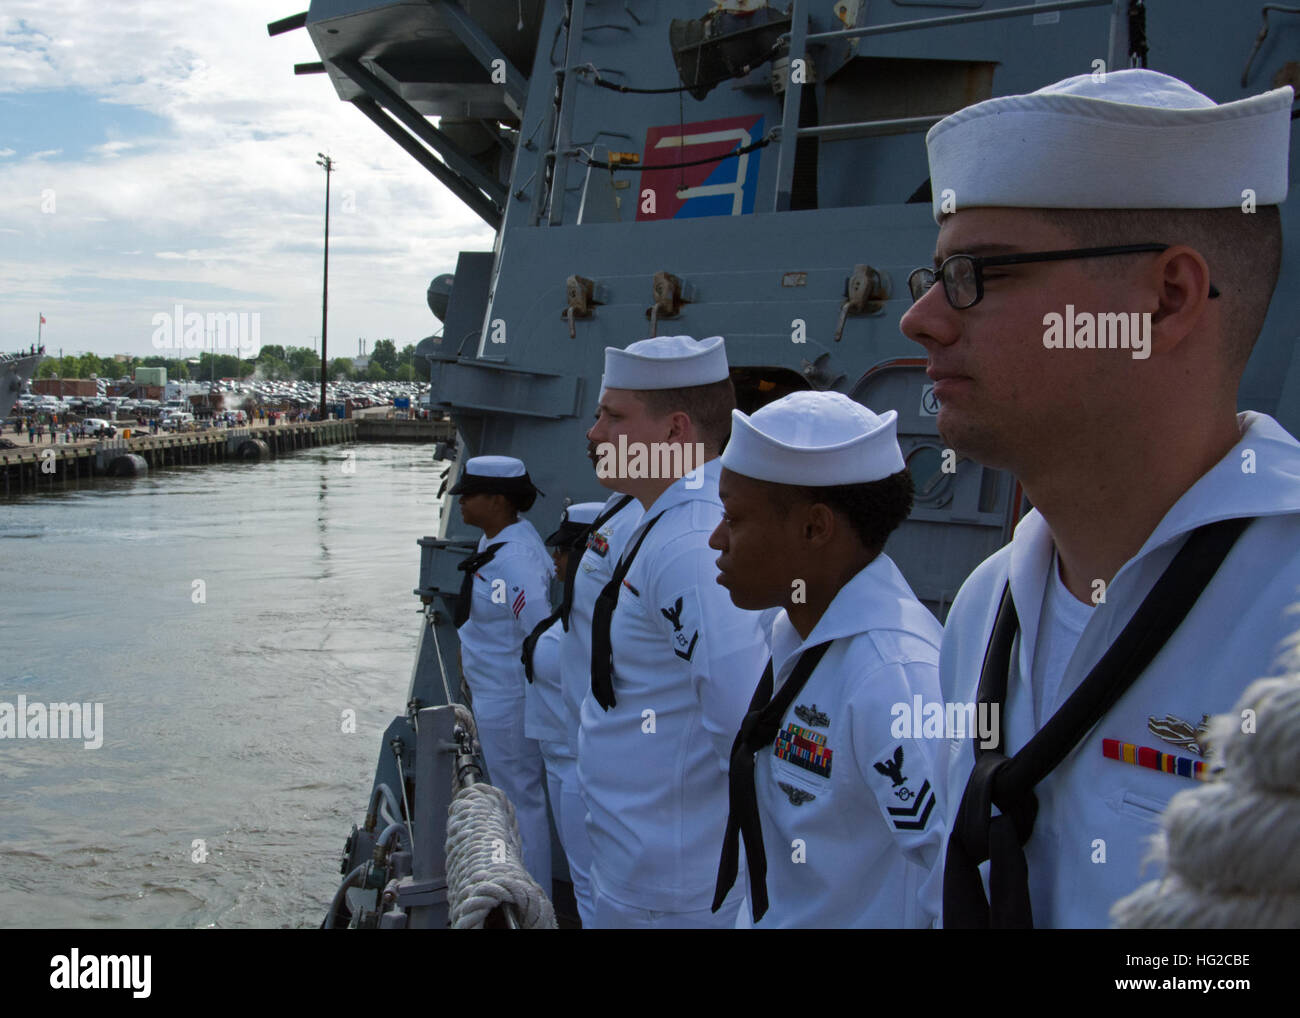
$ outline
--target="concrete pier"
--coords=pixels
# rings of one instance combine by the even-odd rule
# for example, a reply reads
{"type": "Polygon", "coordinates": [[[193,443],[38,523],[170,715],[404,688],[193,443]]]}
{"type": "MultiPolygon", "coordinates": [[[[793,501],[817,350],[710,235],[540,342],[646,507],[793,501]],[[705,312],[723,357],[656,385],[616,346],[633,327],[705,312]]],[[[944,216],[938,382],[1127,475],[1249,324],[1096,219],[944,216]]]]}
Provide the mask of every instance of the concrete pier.
{"type": "Polygon", "coordinates": [[[357,439],[361,441],[392,442],[432,442],[455,439],[455,426],[450,420],[409,420],[398,418],[387,419],[374,416],[359,415],[353,419],[357,422],[357,439]]]}
{"type": "Polygon", "coordinates": [[[107,474],[115,461],[131,455],[140,457],[148,467],[195,465],[238,459],[257,461],[267,455],[275,457],[298,449],[356,441],[359,437],[357,420],[340,420],[221,429],[176,434],[136,435],[132,429],[132,437],[79,442],[72,444],[35,445],[0,451],[0,470],[6,495],[34,492],[107,474]]]}

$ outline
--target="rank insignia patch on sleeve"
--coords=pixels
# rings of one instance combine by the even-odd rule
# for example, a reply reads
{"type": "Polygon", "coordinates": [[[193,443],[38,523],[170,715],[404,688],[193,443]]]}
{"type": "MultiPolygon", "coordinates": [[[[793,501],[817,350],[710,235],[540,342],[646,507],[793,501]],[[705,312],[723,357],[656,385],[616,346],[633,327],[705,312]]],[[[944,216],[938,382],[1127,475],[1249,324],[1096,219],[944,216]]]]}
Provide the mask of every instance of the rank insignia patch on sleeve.
{"type": "Polygon", "coordinates": [[[794,712],[797,718],[809,725],[815,727],[829,727],[829,718],[824,712],[818,711],[815,703],[810,706],[804,705],[797,705],[794,712]]]}
{"type": "Polygon", "coordinates": [[[874,768],[881,774],[890,778],[892,785],[896,787],[904,784],[908,778],[902,774],[903,748],[900,744],[896,749],[891,760],[874,763],[874,768]]]}
{"type": "Polygon", "coordinates": [[[688,639],[681,621],[681,616],[683,609],[683,597],[677,597],[673,606],[669,608],[660,608],[661,613],[673,626],[674,630],[673,635],[674,653],[682,659],[689,661],[693,655],[699,634],[697,629],[688,639]]]}
{"type": "MultiPolygon", "coordinates": [[[[915,795],[913,803],[910,807],[888,807],[887,811],[891,818],[895,829],[900,831],[911,830],[923,830],[928,822],[928,818],[935,804],[935,797],[927,779],[915,795]]],[[[911,791],[905,786],[896,790],[894,794],[904,801],[912,797],[911,791]]]]}
{"type": "Polygon", "coordinates": [[[896,831],[924,830],[935,803],[935,796],[927,778],[916,792],[907,787],[907,776],[902,773],[904,757],[904,751],[901,745],[895,749],[891,759],[872,764],[876,771],[890,779],[893,795],[903,803],[911,802],[909,806],[885,807],[896,831]]]}
{"type": "Polygon", "coordinates": [[[785,782],[778,782],[778,786],[788,797],[792,805],[799,806],[816,798],[815,794],[807,791],[785,782]]]}
{"type": "Polygon", "coordinates": [[[831,771],[833,752],[826,744],[826,736],[811,731],[790,723],[777,735],[774,747],[774,756],[823,777],[829,778],[831,771]]]}

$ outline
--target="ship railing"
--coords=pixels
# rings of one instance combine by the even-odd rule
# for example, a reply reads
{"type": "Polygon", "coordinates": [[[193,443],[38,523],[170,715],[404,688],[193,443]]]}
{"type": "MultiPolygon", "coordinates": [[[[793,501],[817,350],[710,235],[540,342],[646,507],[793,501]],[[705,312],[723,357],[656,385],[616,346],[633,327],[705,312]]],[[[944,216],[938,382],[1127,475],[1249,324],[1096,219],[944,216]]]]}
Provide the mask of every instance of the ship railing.
{"type": "MultiPolygon", "coordinates": [[[[791,68],[795,59],[806,59],[808,45],[901,32],[959,26],[979,22],[1103,6],[1114,6],[1115,0],[1054,0],[1011,7],[813,33],[807,32],[809,0],[793,0],[791,30],[780,38],[787,43],[791,68]]],[[[872,120],[843,124],[798,127],[803,83],[787,73],[781,124],[773,136],[780,142],[777,160],[777,178],[773,212],[790,210],[797,139],[803,137],[863,136],[927,129],[942,119],[944,115],[872,120]]],[[[1115,34],[1115,13],[1112,17],[1112,50],[1115,34]]]]}

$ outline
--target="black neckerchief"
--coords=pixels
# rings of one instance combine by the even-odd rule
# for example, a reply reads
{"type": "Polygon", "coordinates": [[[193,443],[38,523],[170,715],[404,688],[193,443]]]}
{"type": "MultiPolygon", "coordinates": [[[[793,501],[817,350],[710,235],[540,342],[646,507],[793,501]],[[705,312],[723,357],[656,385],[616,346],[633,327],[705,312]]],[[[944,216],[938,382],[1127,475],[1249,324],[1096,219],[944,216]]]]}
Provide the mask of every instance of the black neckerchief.
{"type": "MultiPolygon", "coordinates": [[[[1019,752],[1009,758],[1003,752],[1002,725],[997,746],[984,750],[974,738],[975,765],[963,794],[950,835],[944,873],[943,918],[944,928],[1033,928],[1028,885],[1028,868],[1023,849],[1032,833],[1038,805],[1032,789],[1062,761],[1133,684],[1179,626],[1252,518],[1238,518],[1202,525],[1191,534],[1112,645],[1069,698],[1019,752]],[[986,899],[978,866],[990,859],[989,895],[986,899]],[[1001,815],[990,818],[992,805],[997,805],[1001,815]]],[[[995,704],[999,713],[1006,698],[1011,656],[1019,624],[1008,581],[1005,586],[984,659],[977,696],[980,703],[995,704]]]]}
{"type": "MultiPolygon", "coordinates": [[[[570,553],[570,563],[579,563],[590,543],[593,534],[597,534],[604,525],[634,500],[632,495],[624,495],[608,510],[596,517],[575,543],[575,547],[570,553]]],[[[577,571],[576,565],[566,573],[560,618],[567,633],[573,598],[573,589],[577,571]]]]}
{"type": "Polygon", "coordinates": [[[766,865],[754,777],[756,753],[772,744],[778,732],[782,718],[817,666],[833,641],[828,641],[804,650],[776,698],[772,698],[774,681],[773,662],[770,656],[732,747],[729,771],[729,810],[720,859],[712,911],[717,913],[738,874],[739,842],[743,835],[750,881],[750,903],[755,923],[767,912],[766,865]]]}
{"type": "Polygon", "coordinates": [[[536,645],[542,635],[558,619],[567,633],[569,627],[575,579],[583,555],[591,535],[596,532],[632,501],[632,496],[624,495],[617,503],[593,520],[574,540],[569,550],[565,575],[563,581],[563,597],[560,605],[538,624],[525,639],[521,651],[521,658],[524,665],[526,678],[529,683],[534,682],[533,661],[536,645]]]}
{"type": "Polygon", "coordinates": [[[470,555],[457,565],[457,569],[465,572],[462,582],[454,617],[455,627],[459,629],[469,619],[472,596],[472,585],[475,573],[478,569],[492,561],[497,551],[508,542],[498,542],[481,551],[470,555]]]}
{"type": "Polygon", "coordinates": [[[616,703],[612,685],[613,662],[610,631],[614,612],[617,606],[620,588],[646,536],[662,516],[662,512],[650,520],[633,547],[619,562],[611,578],[598,597],[594,608],[592,636],[592,692],[596,700],[606,711],[616,703]]]}

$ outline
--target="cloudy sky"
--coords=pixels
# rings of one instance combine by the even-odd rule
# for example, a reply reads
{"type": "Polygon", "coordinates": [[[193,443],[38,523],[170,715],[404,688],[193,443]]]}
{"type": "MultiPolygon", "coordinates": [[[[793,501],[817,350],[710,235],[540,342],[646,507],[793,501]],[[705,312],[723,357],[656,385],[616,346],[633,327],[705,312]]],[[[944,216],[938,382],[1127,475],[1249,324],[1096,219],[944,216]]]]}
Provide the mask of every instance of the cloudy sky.
{"type": "Polygon", "coordinates": [[[38,314],[44,313],[46,351],[153,354],[154,316],[182,304],[186,312],[260,312],[261,342],[309,346],[320,333],[321,261],[325,175],[315,156],[325,151],[338,162],[331,184],[329,354],[356,356],[359,337],[415,342],[438,328],[424,301],[430,278],[454,270],[457,250],[490,250],[492,232],[358,111],[341,101],[324,75],[294,77],[292,65],[319,59],[305,29],[270,38],[265,24],[307,8],[304,0],[217,0],[209,4],[160,0],[5,0],[0,10],[0,350],[24,348],[35,339],[38,314]]]}

